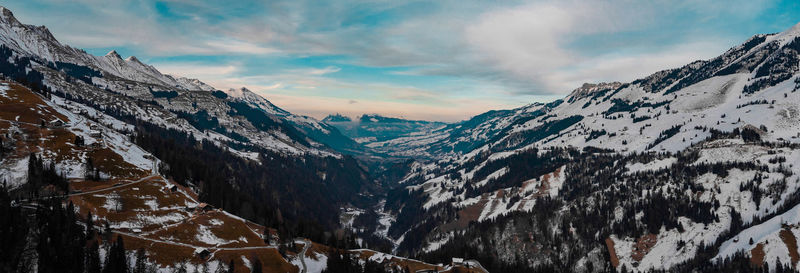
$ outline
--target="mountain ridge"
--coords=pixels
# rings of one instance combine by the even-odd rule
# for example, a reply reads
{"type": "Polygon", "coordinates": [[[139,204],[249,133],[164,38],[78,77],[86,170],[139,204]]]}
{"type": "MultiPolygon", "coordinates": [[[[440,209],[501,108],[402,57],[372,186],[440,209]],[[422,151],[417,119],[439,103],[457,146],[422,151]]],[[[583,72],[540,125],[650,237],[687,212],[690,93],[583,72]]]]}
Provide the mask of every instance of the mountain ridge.
{"type": "MultiPolygon", "coordinates": [[[[216,98],[192,91],[218,91],[200,80],[172,76],[163,74],[154,67],[143,63],[133,55],[123,59],[116,50],[112,50],[104,56],[94,56],[83,51],[62,44],[51,34],[43,36],[38,32],[36,27],[23,24],[18,21],[10,10],[3,8],[3,23],[0,28],[3,44],[9,45],[18,52],[30,57],[41,58],[43,62],[56,62],[55,68],[60,70],[59,63],[67,63],[85,67],[77,70],[99,71],[101,75],[90,73],[82,76],[93,85],[139,99],[154,99],[161,104],[160,97],[167,96],[164,106],[171,111],[183,112],[191,114],[196,114],[200,105],[196,102],[181,102],[185,92],[193,100],[200,100],[211,103],[205,111],[209,113],[226,108],[223,101],[232,100],[244,102],[249,106],[263,112],[271,118],[253,117],[260,120],[288,124],[299,129],[303,133],[293,133],[291,128],[271,136],[274,140],[267,141],[276,144],[263,143],[270,146],[283,146],[283,150],[293,152],[321,149],[325,153],[336,150],[351,154],[370,153],[367,149],[341,135],[335,128],[325,125],[313,118],[300,115],[295,115],[276,106],[261,96],[245,88],[232,93],[231,98],[219,98],[222,102],[212,102],[216,98]],[[177,99],[168,93],[177,91],[177,99]],[[138,82],[143,84],[131,84],[126,81],[138,82]],[[301,143],[301,147],[286,147],[295,145],[301,143]],[[179,107],[178,102],[185,105],[179,107]],[[286,133],[290,139],[286,139],[286,133]]],[[[236,131],[237,134],[247,137],[242,131],[236,131]]],[[[227,111],[214,114],[221,115],[227,111]]]]}
{"type": "MultiPolygon", "coordinates": [[[[388,237],[400,240],[399,250],[427,257],[456,253],[469,249],[513,263],[510,258],[522,253],[527,264],[544,266],[570,265],[569,256],[538,256],[530,254],[550,243],[568,242],[583,245],[580,236],[561,235],[551,240],[548,233],[534,232],[534,239],[525,243],[526,251],[520,251],[514,234],[535,231],[537,225],[564,225],[563,221],[588,221],[579,211],[620,213],[635,220],[623,228],[593,227],[607,244],[599,248],[589,243],[575,248],[582,260],[598,264],[608,263],[590,253],[613,253],[618,259],[604,268],[620,270],[620,266],[635,270],[682,268],[697,261],[703,251],[715,251],[715,244],[736,245],[738,251],[750,251],[759,241],[750,246],[732,243],[740,227],[727,221],[737,217],[757,229],[763,219],[774,219],[779,213],[800,204],[793,196],[791,188],[799,181],[795,167],[780,174],[781,179],[761,181],[759,177],[776,176],[765,158],[757,159],[770,153],[795,158],[800,139],[799,70],[798,29],[797,25],[780,33],[755,36],[714,58],[694,62],[678,68],[663,70],[629,83],[586,84],[559,100],[545,104],[533,104],[509,110],[488,112],[441,131],[441,136],[433,140],[428,136],[384,142],[403,148],[395,151],[428,153],[433,160],[415,164],[396,190],[390,193],[384,209],[397,214],[397,219],[416,219],[412,221],[399,221],[390,227],[388,237]],[[615,197],[620,196],[650,205],[661,197],[678,205],[687,202],[680,192],[664,190],[702,184],[705,189],[693,189],[706,202],[730,204],[729,196],[740,194],[766,194],[760,185],[783,185],[785,180],[788,188],[771,197],[772,203],[764,204],[756,197],[737,197],[743,205],[734,209],[712,209],[712,221],[686,212],[673,219],[682,226],[677,232],[664,214],[675,215],[675,211],[659,212],[615,197]],[[761,171],[738,165],[734,150],[762,165],[761,171]],[[687,174],[680,168],[713,164],[726,172],[701,171],[687,174]],[[701,243],[688,241],[687,236],[700,236],[690,226],[709,230],[701,243]],[[623,193],[620,188],[632,187],[650,193],[642,195],[623,193]],[[512,227],[525,225],[526,217],[537,219],[529,229],[512,227]],[[645,250],[637,243],[651,237],[655,240],[645,250]],[[563,215],[543,214],[540,209],[565,211],[563,215]],[[652,227],[648,232],[635,231],[641,226],[652,227]],[[742,187],[726,188],[725,182],[742,187]],[[575,206],[592,203],[587,209],[575,206]],[[747,179],[757,179],[753,187],[747,179]],[[598,183],[611,189],[595,187],[598,183]],[[654,219],[649,225],[644,219],[654,219]]],[[[591,219],[615,227],[619,217],[601,217],[591,219]]],[[[560,270],[583,271],[586,267],[578,263],[560,270]]],[[[782,260],[789,259],[772,249],[764,251],[782,260]]],[[[777,232],[759,238],[770,241],[778,237],[777,232]]],[[[705,211],[702,204],[689,205],[695,209],[705,211]]],[[[726,257],[716,257],[717,264],[726,257]]],[[[724,250],[732,258],[732,250],[724,250]]],[[[570,246],[560,246],[565,252],[570,246]]]]}
{"type": "MultiPolygon", "coordinates": [[[[1,73],[20,83],[0,83],[0,129],[7,131],[0,139],[0,175],[11,177],[14,190],[45,190],[69,196],[81,213],[93,210],[129,242],[144,238],[178,246],[185,241],[191,242],[188,256],[225,254],[225,245],[249,245],[269,253],[272,269],[299,270],[311,262],[331,264],[344,257],[296,236],[303,236],[341,248],[371,247],[417,260],[359,249],[346,252],[360,262],[377,261],[393,272],[413,264],[429,270],[437,263],[484,271],[482,264],[494,272],[606,272],[611,271],[724,272],[739,265],[763,267],[776,272],[780,266],[797,264],[792,239],[800,235],[800,136],[800,29],[800,23],[780,33],[756,35],[716,57],[657,72],[628,83],[614,82],[582,85],[556,101],[482,113],[459,123],[416,121],[366,114],[354,119],[333,115],[320,120],[287,112],[246,87],[219,91],[197,80],[169,76],[129,55],[125,60],[115,50],[98,57],[60,43],[46,28],[20,24],[6,8],[0,8],[1,73]],[[42,162],[55,161],[51,173],[68,173],[74,181],[48,185],[26,182],[42,162]],[[303,250],[283,251],[270,241],[276,237],[285,248],[303,244],[303,250]],[[143,219],[123,218],[132,206],[143,219]],[[227,234],[218,229],[238,227],[244,233],[227,234]],[[175,196],[181,205],[160,205],[175,196]],[[456,260],[452,257],[474,258],[481,263],[456,260]],[[305,260],[307,250],[317,259],[305,260]],[[29,103],[24,107],[11,106],[16,102],[29,103]],[[208,205],[229,211],[221,214],[208,205]],[[191,227],[177,233],[177,226],[191,227]]],[[[251,260],[236,260],[241,272],[251,260]]]]}
{"type": "MultiPolygon", "coordinates": [[[[309,221],[330,227],[337,225],[335,214],[339,203],[361,203],[375,187],[365,170],[350,157],[330,147],[337,141],[358,147],[331,127],[326,127],[314,119],[280,111],[265,99],[253,93],[250,101],[227,97],[217,97],[220,93],[191,87],[203,85],[200,81],[184,80],[191,85],[171,86],[172,77],[164,75],[151,66],[141,63],[135,56],[124,60],[115,50],[104,56],[92,56],[34,32],[32,27],[19,23],[8,10],[4,10],[0,31],[3,72],[9,79],[19,80],[43,95],[62,98],[65,105],[74,104],[87,106],[80,111],[83,118],[102,120],[104,115],[112,117],[121,123],[107,124],[133,138],[141,128],[162,132],[163,136],[174,136],[177,141],[167,145],[188,150],[196,147],[188,143],[195,143],[205,150],[222,150],[237,158],[222,168],[229,171],[235,161],[238,166],[262,173],[272,166],[292,167],[292,170],[275,174],[273,179],[251,180],[233,176],[220,181],[200,181],[198,177],[204,170],[189,170],[196,167],[177,159],[177,155],[165,154],[162,163],[183,168],[172,173],[179,184],[199,186],[210,183],[216,187],[253,188],[250,192],[244,194],[261,203],[256,208],[267,206],[281,207],[287,219],[309,221]],[[329,206],[318,208],[298,201],[302,195],[319,197],[321,189],[341,194],[319,198],[318,203],[329,206]],[[294,175],[293,183],[306,186],[288,186],[288,175],[294,175]],[[32,47],[24,45],[44,45],[41,47],[32,47]],[[183,142],[187,147],[176,145],[183,142]],[[45,52],[42,56],[35,54],[45,52]]],[[[147,141],[161,142],[159,135],[147,141]]],[[[197,191],[206,198],[214,198],[201,191],[197,191]]],[[[15,180],[23,181],[25,176],[15,176],[15,180]]],[[[20,170],[8,169],[13,174],[20,170]]],[[[4,170],[12,165],[3,165],[4,170]]]]}

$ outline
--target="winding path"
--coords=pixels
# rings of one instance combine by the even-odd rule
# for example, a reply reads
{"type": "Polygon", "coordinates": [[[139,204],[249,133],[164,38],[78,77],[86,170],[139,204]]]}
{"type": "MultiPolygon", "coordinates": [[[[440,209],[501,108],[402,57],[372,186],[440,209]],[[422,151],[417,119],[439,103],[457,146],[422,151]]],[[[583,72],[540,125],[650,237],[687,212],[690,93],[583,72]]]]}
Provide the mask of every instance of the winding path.
{"type": "Polygon", "coordinates": [[[171,245],[188,247],[198,249],[196,248],[201,248],[211,250],[245,250],[268,249],[276,249],[276,246],[263,246],[241,247],[207,247],[169,241],[144,237],[138,235],[136,234],[114,230],[111,232],[143,240],[159,243],[167,244],[171,245]]]}
{"type": "Polygon", "coordinates": [[[301,272],[304,273],[308,273],[307,271],[307,267],[305,261],[305,256],[308,249],[311,245],[311,242],[307,239],[303,239],[304,246],[301,252],[299,255],[300,260],[303,267],[301,272]]]}
{"type": "Polygon", "coordinates": [[[159,176],[157,175],[150,175],[133,181],[127,180],[121,180],[124,181],[129,181],[129,183],[124,183],[122,184],[95,190],[83,192],[76,192],[69,194],[64,195],[50,196],[36,198],[22,199],[18,202],[29,202],[33,201],[50,199],[55,198],[65,198],[75,196],[79,196],[83,195],[90,194],[112,190],[125,187],[131,186],[147,180],[159,176]]]}

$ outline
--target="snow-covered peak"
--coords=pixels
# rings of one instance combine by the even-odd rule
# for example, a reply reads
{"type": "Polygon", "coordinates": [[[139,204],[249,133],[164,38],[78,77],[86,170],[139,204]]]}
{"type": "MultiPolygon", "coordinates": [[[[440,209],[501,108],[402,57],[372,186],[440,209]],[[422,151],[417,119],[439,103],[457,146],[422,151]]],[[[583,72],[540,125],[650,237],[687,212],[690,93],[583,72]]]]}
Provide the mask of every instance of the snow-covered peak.
{"type": "Polygon", "coordinates": [[[3,22],[7,22],[16,21],[18,22],[14,16],[12,11],[8,9],[3,6],[0,6],[0,20],[1,18],[3,22]]]}
{"type": "Polygon", "coordinates": [[[43,26],[36,26],[32,29],[35,31],[41,36],[48,40],[57,41],[53,35],[50,31],[46,26],[42,25],[43,26]]]}
{"type": "Polygon", "coordinates": [[[785,36],[788,35],[793,35],[795,36],[800,35],[800,22],[799,22],[793,26],[780,34],[781,35],[785,36]]]}
{"type": "Polygon", "coordinates": [[[267,99],[245,87],[242,87],[237,89],[231,88],[226,91],[231,100],[248,104],[249,106],[260,110],[267,114],[287,120],[301,130],[310,135],[315,134],[319,137],[326,136],[330,136],[331,132],[329,126],[322,123],[314,118],[306,116],[298,115],[293,114],[273,104],[267,99]]]}
{"type": "Polygon", "coordinates": [[[799,23],[784,31],[772,36],[772,40],[780,41],[781,46],[785,45],[789,42],[800,36],[800,23],[799,23]]]}
{"type": "Polygon", "coordinates": [[[135,57],[131,56],[125,60],[114,50],[103,56],[93,56],[81,50],[60,44],[47,27],[26,25],[18,21],[10,10],[4,7],[0,7],[0,43],[13,50],[18,54],[52,62],[62,62],[85,66],[101,71],[106,76],[115,76],[127,80],[162,86],[166,89],[199,90],[214,90],[213,88],[203,83],[177,79],[163,74],[153,67],[143,63],[135,57]]]}
{"type": "Polygon", "coordinates": [[[92,60],[88,65],[96,67],[105,72],[115,76],[130,80],[151,84],[160,85],[166,88],[175,88],[187,90],[214,91],[214,88],[197,80],[192,80],[179,77],[173,77],[168,75],[162,74],[159,70],[152,66],[144,63],[135,56],[131,56],[124,59],[114,49],[102,57],[89,56],[92,60]]]}
{"type": "Polygon", "coordinates": [[[271,103],[270,101],[263,97],[246,88],[247,87],[242,87],[238,89],[230,88],[226,93],[235,100],[241,101],[249,104],[254,107],[258,108],[266,112],[266,113],[282,117],[286,117],[292,114],[280,108],[271,103]]]}
{"type": "Polygon", "coordinates": [[[127,57],[125,60],[128,65],[139,71],[152,76],[168,84],[175,86],[179,86],[179,84],[175,82],[173,78],[163,74],[154,67],[150,65],[142,63],[139,59],[134,56],[127,57]]]}
{"type": "Polygon", "coordinates": [[[225,92],[230,96],[236,98],[241,98],[245,97],[245,94],[248,93],[252,93],[250,90],[245,87],[238,88],[240,89],[232,88],[229,89],[225,92]]]}
{"type": "Polygon", "coordinates": [[[76,61],[73,55],[82,52],[69,47],[63,46],[57,41],[46,27],[42,26],[25,25],[17,20],[11,11],[4,7],[0,7],[0,39],[0,43],[15,51],[19,54],[43,59],[51,61],[76,61]]]}
{"type": "Polygon", "coordinates": [[[337,114],[331,114],[325,117],[322,121],[323,122],[329,123],[344,122],[353,122],[352,118],[343,115],[339,113],[335,113],[337,114]]]}
{"type": "Polygon", "coordinates": [[[580,87],[575,89],[570,93],[569,97],[576,99],[579,99],[597,92],[607,90],[619,88],[623,84],[619,82],[615,82],[607,83],[603,82],[598,84],[589,83],[585,83],[580,87]]]}
{"type": "Polygon", "coordinates": [[[135,56],[131,56],[125,59],[128,62],[141,63],[141,61],[139,61],[135,56]]]}
{"type": "Polygon", "coordinates": [[[793,27],[788,30],[789,31],[796,32],[794,33],[800,32],[800,22],[799,22],[793,26],[793,27]]]}
{"type": "Polygon", "coordinates": [[[109,52],[103,56],[110,59],[115,59],[122,60],[121,56],[114,50],[113,50],[109,52]]]}
{"type": "Polygon", "coordinates": [[[183,86],[192,87],[189,89],[193,90],[206,91],[213,91],[218,90],[212,86],[205,83],[197,79],[177,76],[171,75],[166,75],[173,78],[183,86]]]}

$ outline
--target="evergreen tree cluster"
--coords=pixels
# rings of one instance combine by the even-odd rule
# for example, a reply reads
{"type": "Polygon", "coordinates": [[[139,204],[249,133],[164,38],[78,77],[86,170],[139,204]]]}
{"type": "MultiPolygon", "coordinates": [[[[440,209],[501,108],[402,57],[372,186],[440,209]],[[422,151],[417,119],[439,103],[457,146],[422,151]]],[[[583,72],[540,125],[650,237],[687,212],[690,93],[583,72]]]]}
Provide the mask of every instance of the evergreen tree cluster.
{"type": "Polygon", "coordinates": [[[28,163],[27,182],[24,187],[24,190],[29,194],[37,197],[42,187],[49,185],[53,185],[58,190],[65,193],[68,191],[68,181],[63,175],[56,172],[54,162],[46,163],[35,154],[29,154],[28,163]]]}
{"type": "Polygon", "coordinates": [[[396,269],[387,268],[377,262],[368,260],[362,265],[348,253],[344,251],[335,250],[331,250],[328,254],[327,267],[321,272],[326,273],[387,273],[391,272],[404,273],[409,273],[406,269],[396,269]]]}
{"type": "MultiPolygon", "coordinates": [[[[716,254],[719,244],[746,228],[759,224],[773,216],[784,212],[800,203],[800,194],[792,193],[786,196],[787,185],[785,179],[772,182],[768,188],[762,185],[768,172],[786,172],[791,177],[791,172],[780,167],[787,162],[778,155],[767,162],[729,162],[699,163],[699,152],[693,148],[680,153],[644,153],[625,155],[586,148],[582,152],[570,151],[548,155],[548,159],[566,166],[566,179],[556,198],[539,197],[533,210],[526,212],[514,212],[478,223],[472,223],[466,230],[456,232],[448,242],[435,251],[424,253],[411,249],[411,254],[417,253],[419,259],[433,263],[447,263],[452,256],[476,259],[491,272],[575,272],[577,259],[588,256],[596,273],[612,270],[604,240],[613,234],[621,238],[637,238],[670,230],[685,231],[681,218],[704,224],[719,223],[721,211],[730,211],[731,224],[715,243],[702,246],[695,257],[671,272],[683,272],[704,268],[716,273],[738,266],[736,260],[715,264],[709,262],[716,254]],[[752,199],[742,201],[764,205],[761,201],[766,196],[785,201],[765,217],[756,217],[746,224],[735,207],[721,207],[720,200],[695,198],[699,193],[718,194],[719,189],[706,187],[696,182],[699,177],[709,173],[726,180],[734,169],[742,172],[755,171],[753,180],[743,182],[738,190],[751,192],[752,199]],[[673,164],[666,168],[631,173],[626,167],[634,163],[665,159],[676,157],[673,164]],[[599,254],[591,252],[598,248],[602,250],[599,254]]],[[[456,218],[450,218],[452,205],[435,206],[426,210],[415,209],[411,204],[425,202],[426,196],[423,192],[405,191],[390,194],[386,204],[390,208],[395,199],[412,200],[402,206],[400,214],[415,220],[408,224],[405,240],[411,239],[417,245],[430,239],[437,229],[423,229],[427,220],[444,223],[456,218]],[[413,215],[403,215],[406,210],[412,211],[413,215]]],[[[507,166],[510,171],[491,183],[500,181],[505,193],[514,193],[521,182],[541,173],[529,168],[511,168],[512,162],[501,161],[496,163],[491,161],[473,173],[479,178],[507,166]]],[[[466,198],[494,192],[497,188],[487,186],[467,191],[466,198]]],[[[712,139],[740,136],[741,132],[731,133],[712,132],[712,139]]],[[[798,147],[790,143],[758,143],[767,147],[798,147]]],[[[509,161],[518,161],[527,155],[508,156],[509,161]]],[[[534,162],[537,167],[547,169],[548,162],[534,162]]],[[[762,270],[748,265],[738,271],[762,270]]],[[[679,242],[677,252],[691,242],[679,242]]]]}
{"type": "Polygon", "coordinates": [[[129,262],[122,237],[118,236],[111,242],[104,262],[100,257],[100,232],[95,230],[91,214],[82,220],[75,214],[75,208],[71,202],[64,206],[64,200],[59,198],[47,198],[40,200],[35,208],[15,205],[5,185],[0,190],[0,224],[0,272],[32,272],[35,267],[37,272],[50,273],[72,272],[77,273],[146,273],[157,272],[154,264],[146,263],[143,251],[138,252],[135,268],[129,262]]]}
{"type": "Polygon", "coordinates": [[[42,92],[47,89],[43,83],[44,76],[39,72],[29,68],[32,62],[36,61],[27,57],[14,56],[14,51],[4,45],[0,45],[0,74],[21,84],[30,87],[33,91],[42,92]]]}
{"type": "Polygon", "coordinates": [[[370,182],[369,176],[354,158],[321,158],[314,156],[294,157],[255,147],[247,147],[260,154],[258,162],[244,159],[224,148],[207,141],[199,141],[187,133],[143,122],[137,122],[134,142],[160,159],[164,164],[160,170],[178,183],[197,186],[202,201],[247,219],[278,230],[282,239],[302,236],[317,241],[324,241],[324,232],[338,227],[339,203],[365,204],[369,200],[357,193],[377,186],[370,182]],[[324,180],[318,175],[319,171],[326,173],[324,180]]]}

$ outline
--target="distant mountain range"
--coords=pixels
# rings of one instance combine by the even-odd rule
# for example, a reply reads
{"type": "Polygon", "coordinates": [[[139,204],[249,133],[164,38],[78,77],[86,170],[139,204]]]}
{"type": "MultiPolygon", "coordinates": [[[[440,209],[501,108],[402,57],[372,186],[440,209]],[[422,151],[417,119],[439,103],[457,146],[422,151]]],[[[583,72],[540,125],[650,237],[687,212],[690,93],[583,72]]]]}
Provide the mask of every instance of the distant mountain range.
{"type": "Polygon", "coordinates": [[[411,137],[426,132],[435,131],[447,125],[447,123],[415,120],[409,120],[398,118],[386,117],[375,114],[365,114],[354,120],[348,117],[336,114],[337,115],[330,115],[323,119],[321,122],[334,126],[343,134],[353,139],[358,142],[379,150],[382,147],[369,144],[396,139],[403,137],[411,137]]]}

